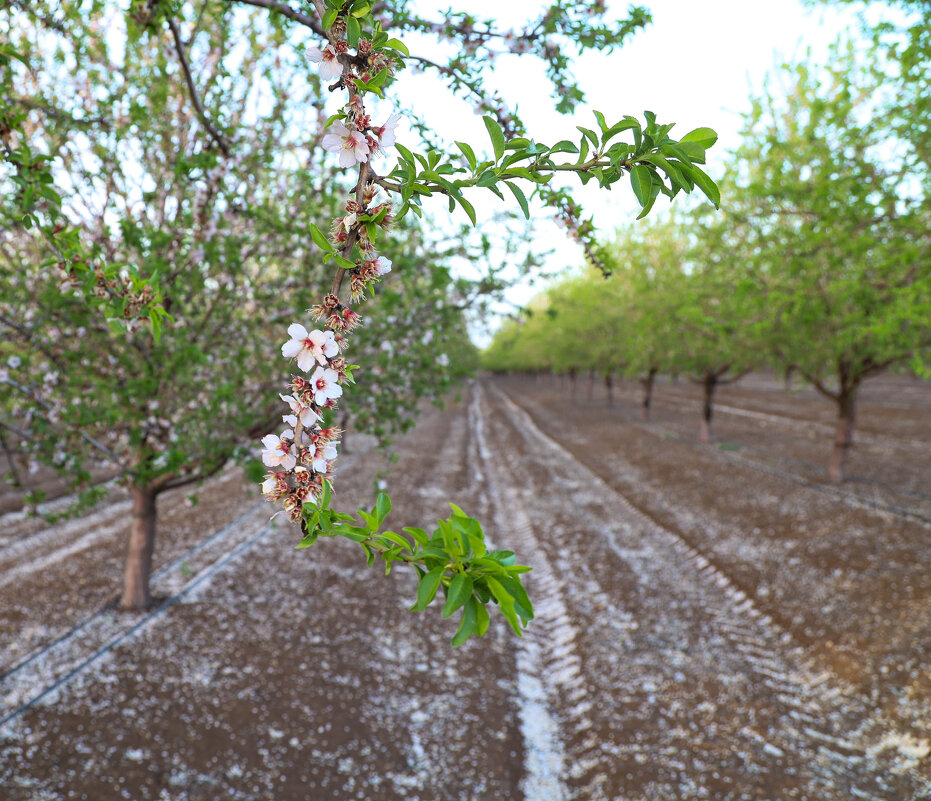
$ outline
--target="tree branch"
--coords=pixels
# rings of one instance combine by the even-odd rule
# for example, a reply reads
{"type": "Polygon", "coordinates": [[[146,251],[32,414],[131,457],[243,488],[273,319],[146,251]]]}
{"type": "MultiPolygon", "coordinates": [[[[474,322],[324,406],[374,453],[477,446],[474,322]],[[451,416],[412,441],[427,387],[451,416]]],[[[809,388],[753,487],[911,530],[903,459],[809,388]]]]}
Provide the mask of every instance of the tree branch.
{"type": "Polygon", "coordinates": [[[237,2],[267,9],[279,13],[288,18],[310,28],[321,37],[325,36],[324,32],[318,20],[311,16],[295,10],[285,3],[274,0],[226,0],[227,4],[237,2]]]}
{"type": "Polygon", "coordinates": [[[179,62],[193,103],[199,119],[211,137],[218,145],[224,156],[230,156],[229,145],[225,138],[213,125],[208,118],[196,89],[177,24],[170,15],[166,16],[175,44],[175,48],[179,58],[179,62]]]}

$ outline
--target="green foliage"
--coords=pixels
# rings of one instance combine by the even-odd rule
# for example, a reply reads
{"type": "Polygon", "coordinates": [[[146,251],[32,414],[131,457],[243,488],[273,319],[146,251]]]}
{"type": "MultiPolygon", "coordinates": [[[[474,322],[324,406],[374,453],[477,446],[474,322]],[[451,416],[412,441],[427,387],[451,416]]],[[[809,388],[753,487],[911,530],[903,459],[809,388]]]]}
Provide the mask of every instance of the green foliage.
{"type": "Polygon", "coordinates": [[[718,207],[721,196],[716,185],[698,165],[705,163],[705,153],[716,141],[716,134],[708,128],[695,129],[678,141],[669,136],[673,124],[659,125],[651,112],[645,112],[645,125],[629,116],[609,127],[600,111],[595,113],[600,132],[579,126],[582,135],[577,145],[565,139],[551,146],[521,136],[508,139],[501,125],[491,115],[484,118],[494,158],[480,161],[469,144],[456,142],[466,163],[435,150],[421,154],[399,145],[400,158],[397,165],[381,184],[399,193],[403,201],[398,213],[399,218],[413,210],[419,217],[423,197],[441,194],[448,196],[450,212],[459,204],[474,225],[476,220],[473,204],[463,196],[463,189],[484,188],[504,199],[500,186],[505,184],[516,198],[525,216],[530,216],[527,198],[515,181],[529,182],[542,199],[551,200],[552,190],[538,191],[560,173],[573,173],[583,186],[594,179],[601,188],[609,188],[626,174],[630,175],[631,187],[641,206],[641,218],[649,213],[660,194],[673,198],[681,192],[690,193],[696,186],[718,207]],[[619,134],[630,131],[633,142],[613,141],[619,134]],[[562,153],[577,156],[574,160],[558,158],[562,153]]]}
{"type": "Polygon", "coordinates": [[[431,535],[417,527],[404,527],[401,533],[381,529],[392,506],[386,494],[379,494],[370,512],[360,508],[356,516],[337,512],[330,507],[331,495],[330,485],[327,481],[317,505],[305,505],[302,529],[305,534],[297,548],[309,548],[321,537],[343,537],[358,544],[363,551],[370,567],[378,557],[383,561],[387,574],[398,561],[413,565],[419,577],[416,601],[410,611],[425,611],[442,589],[445,600],[440,614],[445,619],[460,611],[460,622],[452,641],[452,646],[459,646],[473,636],[484,636],[489,626],[488,604],[496,605],[517,635],[533,617],[533,607],[519,577],[531,568],[516,564],[514,552],[504,550],[488,550],[480,523],[451,503],[452,516],[441,520],[431,535]]]}

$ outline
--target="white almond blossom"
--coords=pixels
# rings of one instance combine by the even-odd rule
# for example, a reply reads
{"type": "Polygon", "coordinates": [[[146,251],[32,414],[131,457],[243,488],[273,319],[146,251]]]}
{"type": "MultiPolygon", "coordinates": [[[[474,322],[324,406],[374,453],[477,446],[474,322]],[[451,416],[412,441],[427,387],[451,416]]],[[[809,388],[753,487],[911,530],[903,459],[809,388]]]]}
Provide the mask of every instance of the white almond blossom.
{"type": "Polygon", "coordinates": [[[295,428],[298,420],[306,430],[322,419],[310,408],[312,407],[303,405],[294,395],[288,396],[281,394],[280,398],[290,406],[292,414],[283,416],[283,421],[295,428]]]}
{"type": "Polygon", "coordinates": [[[392,261],[381,255],[380,255],[374,260],[374,264],[377,276],[381,277],[391,272],[392,265],[392,261]]]}
{"type": "Polygon", "coordinates": [[[337,356],[339,348],[332,331],[325,331],[315,330],[308,332],[304,326],[296,323],[288,327],[288,335],[292,338],[282,346],[281,351],[286,358],[297,358],[298,367],[308,373],[314,366],[316,362],[325,366],[328,357],[337,356]]]}
{"type": "Polygon", "coordinates": [[[280,438],[276,435],[270,434],[263,437],[262,443],[265,447],[262,453],[262,459],[265,465],[272,467],[280,465],[286,470],[292,470],[296,464],[296,458],[291,452],[293,437],[293,430],[287,429],[282,434],[280,438]]]}
{"type": "Polygon", "coordinates": [[[336,443],[331,443],[321,446],[317,446],[315,451],[314,458],[312,465],[314,472],[321,474],[325,474],[329,467],[329,463],[337,457],[336,443]]]}
{"type": "Polygon", "coordinates": [[[331,80],[339,77],[343,72],[344,68],[337,55],[332,45],[328,45],[322,50],[316,47],[308,47],[308,57],[313,62],[319,64],[319,71],[320,77],[324,80],[331,80]]]}
{"type": "Polygon", "coordinates": [[[370,150],[363,134],[356,130],[350,130],[341,122],[337,121],[331,127],[331,133],[324,136],[322,143],[325,150],[340,154],[340,166],[345,167],[351,167],[358,163],[367,162],[370,150]]]}
{"type": "Polygon", "coordinates": [[[332,369],[322,367],[318,367],[311,376],[310,381],[314,395],[314,401],[318,406],[322,406],[330,399],[334,399],[340,397],[343,393],[342,387],[338,383],[338,372],[332,369]]]}
{"type": "Polygon", "coordinates": [[[391,114],[383,126],[373,128],[372,130],[379,140],[380,150],[383,151],[395,144],[396,138],[396,128],[402,117],[400,114],[391,114]]]}

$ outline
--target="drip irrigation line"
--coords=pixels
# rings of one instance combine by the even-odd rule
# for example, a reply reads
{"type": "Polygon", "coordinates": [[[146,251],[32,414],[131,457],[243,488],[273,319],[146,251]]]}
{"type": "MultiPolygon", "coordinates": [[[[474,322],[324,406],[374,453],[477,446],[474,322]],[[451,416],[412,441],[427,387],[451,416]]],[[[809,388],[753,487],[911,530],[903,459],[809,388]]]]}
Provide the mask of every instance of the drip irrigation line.
{"type": "MultiPolygon", "coordinates": [[[[266,525],[242,542],[234,549],[200,573],[179,591],[165,600],[130,627],[112,638],[92,654],[38,693],[9,713],[0,718],[0,728],[16,719],[54,692],[68,683],[75,677],[103,656],[139,631],[150,622],[178,603],[186,595],[250,547],[263,536],[273,529],[271,525],[266,525]]],[[[82,622],[81,627],[86,626],[90,621],[82,622]]],[[[52,646],[46,646],[46,653],[52,646]]]]}
{"type": "MultiPolygon", "coordinates": [[[[62,642],[75,635],[112,608],[115,602],[115,598],[109,601],[100,609],[50,641],[26,656],[19,662],[0,672],[0,682],[18,673],[30,664],[36,661],[62,642]]],[[[170,562],[162,566],[152,574],[151,579],[154,580],[174,570],[201,550],[221,537],[260,507],[263,502],[258,502],[212,535],[170,562]]]]}

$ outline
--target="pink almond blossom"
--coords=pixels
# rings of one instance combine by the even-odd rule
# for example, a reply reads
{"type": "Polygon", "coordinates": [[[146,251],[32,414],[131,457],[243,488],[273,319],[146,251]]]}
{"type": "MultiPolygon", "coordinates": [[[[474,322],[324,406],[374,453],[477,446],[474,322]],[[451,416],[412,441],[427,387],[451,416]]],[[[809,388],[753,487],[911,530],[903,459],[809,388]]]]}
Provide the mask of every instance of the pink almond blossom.
{"type": "Polygon", "coordinates": [[[322,406],[330,399],[334,399],[340,397],[343,393],[342,387],[338,383],[338,374],[335,370],[322,367],[317,367],[311,376],[310,381],[314,395],[314,401],[318,406],[322,406]]]}
{"type": "Polygon", "coordinates": [[[319,64],[319,71],[320,77],[324,80],[331,80],[339,77],[343,72],[344,67],[340,62],[336,53],[332,45],[327,45],[322,51],[316,47],[308,47],[308,57],[313,62],[319,64]]]}
{"type": "Polygon", "coordinates": [[[363,134],[356,130],[350,130],[341,122],[337,121],[331,127],[332,133],[325,135],[322,142],[325,151],[339,153],[341,166],[350,167],[358,163],[362,163],[367,161],[370,150],[363,134]]]}
{"type": "Polygon", "coordinates": [[[296,323],[288,327],[287,332],[291,339],[281,347],[282,355],[288,358],[297,358],[298,367],[308,373],[314,366],[316,362],[325,366],[328,357],[337,356],[339,349],[332,331],[325,331],[315,330],[308,332],[304,326],[296,323]]]}

